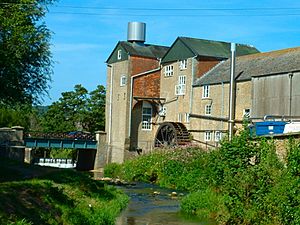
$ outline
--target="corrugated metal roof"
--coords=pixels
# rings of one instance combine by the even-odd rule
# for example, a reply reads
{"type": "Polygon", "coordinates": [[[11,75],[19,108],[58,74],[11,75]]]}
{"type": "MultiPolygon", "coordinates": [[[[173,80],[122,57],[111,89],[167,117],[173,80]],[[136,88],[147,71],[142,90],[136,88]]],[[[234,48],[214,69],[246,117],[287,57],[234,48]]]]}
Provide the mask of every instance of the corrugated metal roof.
{"type": "MultiPolygon", "coordinates": [[[[231,53],[230,48],[231,43],[227,42],[201,39],[186,37],[178,37],[165,56],[163,57],[162,62],[170,62],[176,60],[180,60],[180,53],[181,51],[176,48],[182,48],[184,46],[195,56],[205,56],[218,58],[225,59],[229,58],[231,53]],[[181,42],[183,45],[180,45],[181,42]]],[[[248,45],[240,44],[236,44],[237,57],[238,56],[257,53],[259,52],[255,47],[248,45]]]]}
{"type": "MultiPolygon", "coordinates": [[[[264,76],[274,74],[278,74],[291,72],[296,71],[300,71],[300,47],[292,48],[269,52],[264,53],[260,53],[242,56],[236,58],[236,66],[235,70],[237,79],[239,81],[251,80],[251,77],[264,76]]],[[[197,86],[212,84],[219,84],[223,82],[225,83],[230,81],[230,60],[225,60],[227,61],[222,62],[215,67],[203,76],[196,80],[194,85],[197,86]]]]}

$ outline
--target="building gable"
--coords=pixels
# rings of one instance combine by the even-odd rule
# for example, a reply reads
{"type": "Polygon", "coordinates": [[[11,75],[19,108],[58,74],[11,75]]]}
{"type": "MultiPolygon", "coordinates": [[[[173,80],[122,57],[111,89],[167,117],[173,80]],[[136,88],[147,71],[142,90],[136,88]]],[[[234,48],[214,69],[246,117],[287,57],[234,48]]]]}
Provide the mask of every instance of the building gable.
{"type": "Polygon", "coordinates": [[[133,42],[124,41],[120,41],[115,48],[111,54],[106,62],[109,63],[113,63],[121,61],[128,60],[128,56],[137,56],[147,58],[151,58],[155,59],[162,58],[165,54],[168,51],[169,47],[156,45],[146,44],[141,44],[133,42]],[[118,58],[118,51],[121,50],[121,56],[122,57],[118,58]]]}
{"type": "Polygon", "coordinates": [[[125,49],[121,44],[121,42],[118,42],[116,46],[108,58],[106,62],[106,63],[110,64],[126,60],[128,60],[128,53],[125,49]],[[118,58],[119,50],[120,52],[121,50],[121,56],[119,60],[118,58]]]}
{"type": "MultiPolygon", "coordinates": [[[[200,39],[185,37],[178,37],[174,43],[166,54],[162,59],[162,63],[166,63],[180,60],[193,57],[195,56],[200,57],[198,56],[207,57],[213,57],[217,59],[225,59],[229,58],[231,54],[230,47],[231,44],[228,42],[216,41],[210,40],[200,39]]],[[[241,44],[237,44],[236,51],[237,56],[245,55],[257,53],[259,52],[255,47],[241,44]]]]}
{"type": "Polygon", "coordinates": [[[162,63],[166,63],[176,61],[185,59],[193,57],[196,54],[179,38],[177,38],[170,48],[169,50],[162,59],[162,63]]]}

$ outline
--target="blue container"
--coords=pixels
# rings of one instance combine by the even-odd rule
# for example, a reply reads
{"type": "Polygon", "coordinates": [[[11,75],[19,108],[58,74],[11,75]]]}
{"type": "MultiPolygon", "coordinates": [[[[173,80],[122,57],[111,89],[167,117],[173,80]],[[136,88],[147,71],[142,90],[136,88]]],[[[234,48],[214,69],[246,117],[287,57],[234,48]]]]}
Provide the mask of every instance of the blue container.
{"type": "Polygon", "coordinates": [[[278,121],[266,121],[262,122],[256,122],[255,125],[255,132],[257,136],[265,135],[282,134],[283,134],[284,128],[286,124],[286,122],[278,121]]]}

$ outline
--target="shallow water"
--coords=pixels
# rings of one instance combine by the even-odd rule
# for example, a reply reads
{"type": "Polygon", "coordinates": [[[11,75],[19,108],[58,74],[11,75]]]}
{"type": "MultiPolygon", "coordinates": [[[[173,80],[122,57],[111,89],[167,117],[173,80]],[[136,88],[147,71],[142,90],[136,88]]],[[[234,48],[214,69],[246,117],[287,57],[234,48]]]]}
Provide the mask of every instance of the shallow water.
{"type": "Polygon", "coordinates": [[[165,189],[159,187],[154,185],[139,183],[133,186],[129,186],[119,187],[121,189],[131,198],[127,208],[123,211],[116,221],[116,225],[194,225],[198,224],[203,225],[210,225],[215,223],[205,221],[201,221],[194,217],[186,217],[180,213],[179,200],[181,197],[182,193],[177,193],[178,197],[172,197],[171,194],[173,190],[165,189]]]}

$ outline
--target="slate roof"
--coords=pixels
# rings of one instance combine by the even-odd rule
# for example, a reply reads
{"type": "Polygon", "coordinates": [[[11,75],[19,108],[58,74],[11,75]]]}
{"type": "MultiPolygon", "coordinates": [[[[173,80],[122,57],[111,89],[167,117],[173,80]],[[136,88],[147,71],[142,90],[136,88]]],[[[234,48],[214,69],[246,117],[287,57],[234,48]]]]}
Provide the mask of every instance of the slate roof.
{"type": "MultiPolygon", "coordinates": [[[[209,40],[192,38],[188,37],[179,37],[186,45],[192,49],[196,55],[207,56],[213,56],[223,58],[229,58],[231,54],[230,47],[231,49],[231,43],[228,42],[209,40]]],[[[236,44],[237,53],[237,56],[241,56],[241,55],[257,53],[259,52],[255,47],[248,45],[240,44],[236,44]]]]}
{"type": "MultiPolygon", "coordinates": [[[[291,72],[300,71],[300,47],[292,48],[269,52],[248,55],[237,57],[236,60],[235,74],[236,74],[237,81],[242,81],[251,80],[252,77],[264,76],[269,75],[279,74],[291,72]]],[[[230,59],[222,62],[208,72],[203,76],[199,78],[195,81],[194,86],[198,86],[205,85],[225,83],[230,81],[230,59]]]]}
{"type": "Polygon", "coordinates": [[[120,46],[125,50],[127,55],[136,56],[138,56],[150,58],[162,58],[165,54],[168,51],[169,47],[156,45],[146,44],[134,43],[126,41],[119,41],[118,43],[106,61],[106,63],[113,63],[118,61],[120,60],[115,59],[116,57],[116,49],[120,47],[120,46]]]}
{"type": "Polygon", "coordinates": [[[162,58],[169,48],[170,47],[156,45],[144,44],[139,44],[125,41],[121,41],[123,42],[120,42],[121,46],[131,55],[147,57],[152,58],[162,58]]]}
{"type": "MultiPolygon", "coordinates": [[[[162,62],[167,62],[175,60],[179,50],[173,51],[172,50],[173,47],[176,47],[176,43],[180,41],[181,41],[186,48],[191,52],[193,56],[204,56],[225,59],[229,58],[231,54],[231,43],[227,42],[210,40],[201,39],[186,37],[178,37],[171,47],[162,60],[162,62]]],[[[236,44],[236,52],[237,56],[238,56],[257,53],[259,52],[254,46],[242,44],[236,44]]]]}

